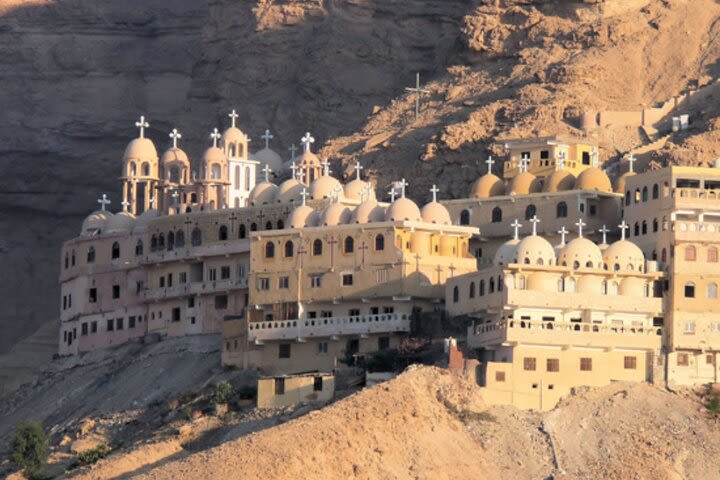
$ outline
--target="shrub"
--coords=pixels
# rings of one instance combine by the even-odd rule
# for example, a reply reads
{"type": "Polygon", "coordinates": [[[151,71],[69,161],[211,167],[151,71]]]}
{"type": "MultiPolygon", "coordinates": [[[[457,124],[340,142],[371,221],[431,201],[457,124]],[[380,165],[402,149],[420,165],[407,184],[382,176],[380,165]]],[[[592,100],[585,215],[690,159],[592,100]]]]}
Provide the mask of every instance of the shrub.
{"type": "Polygon", "coordinates": [[[217,384],[215,392],[213,397],[213,401],[217,404],[226,404],[232,401],[235,397],[236,393],[232,385],[227,381],[222,381],[217,384]]]}
{"type": "Polygon", "coordinates": [[[193,411],[191,406],[190,405],[186,405],[183,409],[182,412],[185,419],[189,421],[190,420],[192,420],[192,415],[193,411]]]}
{"type": "Polygon", "coordinates": [[[720,416],[720,398],[716,396],[712,396],[706,404],[706,408],[711,416],[716,417],[720,416]]]}
{"type": "Polygon", "coordinates": [[[16,465],[22,468],[29,477],[37,477],[41,468],[46,462],[48,454],[47,450],[48,438],[40,422],[32,420],[18,424],[13,442],[11,458],[16,465]]]}
{"type": "Polygon", "coordinates": [[[91,449],[86,450],[78,454],[78,461],[81,466],[85,466],[94,464],[99,460],[107,455],[112,449],[107,445],[99,445],[91,449]]]}

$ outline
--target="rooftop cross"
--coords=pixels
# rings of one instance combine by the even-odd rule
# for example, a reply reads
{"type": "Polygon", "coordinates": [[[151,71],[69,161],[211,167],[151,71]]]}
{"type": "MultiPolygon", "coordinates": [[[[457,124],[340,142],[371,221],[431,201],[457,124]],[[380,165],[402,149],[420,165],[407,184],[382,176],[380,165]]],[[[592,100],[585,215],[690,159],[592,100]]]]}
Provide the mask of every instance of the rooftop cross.
{"type": "Polygon", "coordinates": [[[301,183],[304,181],[306,173],[301,167],[296,167],[297,169],[296,179],[301,183]]]}
{"type": "Polygon", "coordinates": [[[289,149],[288,149],[291,153],[291,160],[294,161],[295,159],[295,154],[298,149],[293,143],[289,149]]]}
{"type": "Polygon", "coordinates": [[[607,234],[609,231],[609,229],[605,226],[607,225],[603,225],[601,229],[599,229],[599,232],[601,232],[603,236],[602,239],[603,237],[602,243],[605,244],[607,243],[607,234]]]}
{"type": "Polygon", "coordinates": [[[123,211],[127,212],[128,210],[129,205],[130,207],[130,202],[126,201],[128,200],[123,200],[123,202],[121,202],[122,208],[123,206],[123,211]]]}
{"type": "Polygon", "coordinates": [[[300,140],[303,145],[304,148],[304,152],[309,152],[310,150],[311,144],[315,142],[315,140],[308,131],[300,140]]]}
{"type": "Polygon", "coordinates": [[[591,158],[591,166],[597,168],[599,164],[599,156],[598,152],[596,148],[593,148],[589,154],[591,158]]]}
{"type": "Polygon", "coordinates": [[[361,178],[361,171],[363,168],[359,161],[356,161],[355,167],[356,177],[359,181],[361,178]]]}
{"type": "Polygon", "coordinates": [[[221,136],[217,128],[213,128],[215,129],[210,133],[210,137],[213,141],[213,147],[217,148],[217,143],[221,136]]]}
{"type": "Polygon", "coordinates": [[[106,194],[103,194],[101,199],[98,199],[97,201],[100,205],[101,203],[101,210],[104,211],[106,210],[106,205],[112,204],[110,203],[112,202],[108,199],[107,198],[106,194]]]}
{"type": "Polygon", "coordinates": [[[239,116],[236,112],[236,111],[234,108],[230,114],[228,114],[229,119],[230,117],[231,119],[231,127],[236,127],[236,121],[239,116]]]}
{"type": "Polygon", "coordinates": [[[299,168],[293,160],[291,163],[291,164],[290,168],[292,172],[292,178],[296,178],[296,174],[299,169],[299,168]]]}
{"type": "Polygon", "coordinates": [[[332,192],[333,200],[334,204],[339,202],[340,195],[343,191],[343,190],[342,186],[338,184],[334,187],[332,192]]]}
{"type": "Polygon", "coordinates": [[[559,233],[561,236],[561,245],[565,245],[566,243],[565,236],[570,232],[564,227],[566,226],[562,226],[562,228],[556,233],[559,233]]]}
{"type": "Polygon", "coordinates": [[[391,203],[395,201],[396,191],[394,186],[391,186],[391,188],[389,192],[387,193],[390,195],[391,199],[391,203]]]}
{"type": "Polygon", "coordinates": [[[419,116],[419,106],[420,102],[421,94],[425,93],[429,93],[429,91],[425,89],[420,89],[420,74],[419,71],[416,75],[416,85],[414,88],[406,87],[405,90],[412,93],[416,93],[415,104],[415,119],[417,120],[419,116]]]}
{"type": "Polygon", "coordinates": [[[437,194],[439,191],[439,190],[434,183],[432,187],[430,190],[433,196],[433,202],[437,202],[437,194]]]}
{"type": "Polygon", "coordinates": [[[139,138],[144,138],[144,129],[149,127],[150,126],[143,115],[141,115],[140,119],[135,124],[135,126],[139,128],[139,132],[140,132],[139,138]]]}
{"type": "Polygon", "coordinates": [[[264,134],[260,137],[265,140],[265,148],[268,149],[269,147],[269,141],[274,138],[269,129],[266,129],[264,134]]]}
{"type": "Polygon", "coordinates": [[[620,228],[621,232],[621,240],[625,240],[625,232],[629,227],[629,226],[624,219],[620,225],[617,226],[620,228]]]}
{"type": "Polygon", "coordinates": [[[557,170],[563,170],[565,165],[566,157],[566,152],[561,150],[558,154],[558,159],[556,163],[557,170]]]}
{"type": "Polygon", "coordinates": [[[535,236],[537,235],[537,224],[541,222],[540,221],[539,219],[535,214],[529,221],[533,224],[532,229],[532,235],[535,236]]]}
{"type": "Polygon", "coordinates": [[[265,182],[269,182],[269,176],[272,171],[270,167],[266,164],[262,170],[262,171],[264,174],[265,178],[265,182]]]}
{"type": "Polygon", "coordinates": [[[326,158],[322,163],[323,169],[323,174],[324,176],[328,176],[331,172],[330,168],[329,167],[330,165],[326,158]]]}
{"type": "Polygon", "coordinates": [[[581,237],[583,236],[583,231],[582,233],[583,227],[587,225],[582,219],[579,219],[575,224],[578,228],[578,236],[581,237]]]}
{"type": "Polygon", "coordinates": [[[170,134],[169,135],[169,136],[172,140],[174,149],[177,149],[177,141],[182,138],[182,136],[179,131],[175,128],[174,128],[170,134]]]}
{"type": "Polygon", "coordinates": [[[523,154],[523,155],[520,161],[519,168],[521,173],[529,171],[528,170],[529,165],[530,161],[530,158],[528,154],[523,154]]]}
{"type": "Polygon", "coordinates": [[[372,188],[369,183],[363,186],[360,193],[362,202],[368,201],[370,196],[370,192],[372,191],[372,188]]]}
{"type": "Polygon", "coordinates": [[[487,173],[490,174],[492,173],[492,166],[495,162],[492,158],[492,156],[488,156],[488,159],[484,162],[487,164],[488,168],[488,169],[487,173]]]}
{"type": "Polygon", "coordinates": [[[629,157],[628,158],[629,168],[629,172],[634,172],[634,164],[636,160],[636,159],[633,153],[630,153],[629,157]]]}
{"type": "Polygon", "coordinates": [[[306,205],[306,200],[309,195],[309,193],[305,187],[303,187],[300,193],[300,194],[302,198],[302,205],[306,205]]]}
{"type": "Polygon", "coordinates": [[[519,228],[523,225],[519,223],[517,219],[515,219],[511,226],[514,230],[514,240],[519,240],[519,228]]]}
{"type": "Polygon", "coordinates": [[[404,198],[406,194],[406,188],[409,184],[406,181],[403,177],[399,183],[401,190],[401,196],[404,198]]]}

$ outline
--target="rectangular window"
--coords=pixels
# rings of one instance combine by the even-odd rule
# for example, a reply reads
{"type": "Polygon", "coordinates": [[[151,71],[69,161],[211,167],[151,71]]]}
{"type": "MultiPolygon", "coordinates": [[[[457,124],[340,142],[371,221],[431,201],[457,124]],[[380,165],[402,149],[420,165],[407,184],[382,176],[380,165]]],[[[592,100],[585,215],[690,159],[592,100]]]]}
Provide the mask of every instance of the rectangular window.
{"type": "Polygon", "coordinates": [[[227,309],[228,305],[228,296],[226,295],[218,295],[216,296],[215,297],[215,309],[218,310],[223,310],[227,309]]]}
{"type": "Polygon", "coordinates": [[[136,317],[134,316],[129,316],[128,321],[128,328],[131,329],[135,328],[136,324],[136,317]]]}
{"type": "Polygon", "coordinates": [[[63,296],[62,299],[63,306],[63,310],[67,309],[67,296],[63,296]]]}
{"type": "Polygon", "coordinates": [[[582,152],[582,164],[585,165],[590,165],[590,153],[586,151],[584,152],[582,152]]]}
{"type": "Polygon", "coordinates": [[[144,289],[144,282],[140,281],[136,282],[136,292],[137,294],[141,293],[144,289]]]}
{"type": "Polygon", "coordinates": [[[496,371],[495,374],[495,381],[498,382],[505,382],[506,378],[506,373],[501,371],[496,371]]]}
{"type": "Polygon", "coordinates": [[[188,283],[187,282],[187,272],[180,272],[179,275],[179,283],[182,284],[188,283]]]}
{"type": "Polygon", "coordinates": [[[278,347],[278,358],[285,359],[289,359],[291,355],[291,344],[287,343],[283,343],[285,344],[279,344],[278,347]]]}
{"type": "Polygon", "coordinates": [[[274,381],[274,389],[275,395],[284,395],[285,393],[285,379],[283,378],[276,378],[274,381]]]}
{"type": "Polygon", "coordinates": [[[173,285],[173,274],[171,273],[170,272],[167,276],[167,285],[168,287],[172,287],[173,285]]]}
{"type": "Polygon", "coordinates": [[[580,359],[580,370],[583,371],[592,371],[592,358],[584,357],[580,359]]]}
{"type": "Polygon", "coordinates": [[[124,320],[123,318],[120,318],[116,319],[116,329],[119,330],[123,330],[124,328],[124,320]]]}
{"type": "Polygon", "coordinates": [[[319,342],[317,345],[317,354],[320,355],[327,355],[328,351],[328,343],[326,342],[319,342]]]}
{"type": "Polygon", "coordinates": [[[317,376],[315,377],[314,378],[313,387],[313,391],[319,392],[318,391],[323,391],[323,379],[321,376],[317,376]]]}
{"type": "Polygon", "coordinates": [[[88,323],[84,322],[86,323],[82,323],[81,328],[81,336],[85,336],[88,335],[88,323]]]}
{"type": "Polygon", "coordinates": [[[383,336],[378,338],[378,350],[386,350],[390,348],[390,338],[387,336],[383,336]]]}
{"type": "Polygon", "coordinates": [[[316,274],[312,275],[310,275],[311,284],[311,288],[321,288],[322,284],[322,275],[316,274]]]}
{"type": "Polygon", "coordinates": [[[387,268],[384,268],[376,270],[376,282],[379,283],[387,283],[388,279],[388,270],[387,268]]]}
{"type": "Polygon", "coordinates": [[[677,365],[680,366],[688,366],[689,364],[689,357],[687,353],[678,353],[677,356],[677,365]]]}
{"type": "Polygon", "coordinates": [[[97,333],[97,327],[98,329],[97,322],[98,321],[92,321],[90,325],[90,332],[93,333],[97,333]]]}
{"type": "Polygon", "coordinates": [[[230,277],[230,267],[228,266],[222,266],[221,269],[221,279],[229,279],[230,277]]]}
{"type": "Polygon", "coordinates": [[[195,306],[195,297],[188,297],[187,300],[187,308],[194,308],[195,306]]]}
{"type": "Polygon", "coordinates": [[[695,334],[695,322],[693,321],[686,321],[684,325],[684,334],[695,334]]]}
{"type": "Polygon", "coordinates": [[[536,358],[532,357],[524,357],[523,362],[523,366],[525,371],[535,371],[536,369],[536,358]]]}
{"type": "Polygon", "coordinates": [[[547,150],[541,150],[540,154],[540,158],[544,160],[550,158],[550,152],[547,150]]]}
{"type": "Polygon", "coordinates": [[[159,288],[164,288],[165,286],[165,278],[166,277],[162,276],[160,277],[159,278],[159,288]]]}
{"type": "Polygon", "coordinates": [[[112,290],[112,297],[113,299],[117,299],[120,298],[120,286],[118,285],[113,285],[112,290]]]}
{"type": "Polygon", "coordinates": [[[633,370],[637,369],[637,358],[634,356],[625,356],[624,359],[624,368],[633,370]]]}
{"type": "Polygon", "coordinates": [[[178,322],[180,321],[181,313],[181,309],[178,307],[174,307],[172,310],[172,322],[178,322]]]}
{"type": "Polygon", "coordinates": [[[549,372],[559,372],[559,359],[555,358],[548,358],[546,361],[546,370],[549,372]]]}
{"type": "Polygon", "coordinates": [[[283,276],[278,278],[278,288],[281,289],[288,289],[289,287],[289,277],[285,276],[283,276]]]}
{"type": "Polygon", "coordinates": [[[89,303],[96,303],[97,301],[97,288],[90,288],[89,293],[89,303]]]}
{"type": "Polygon", "coordinates": [[[353,274],[343,274],[342,277],[342,285],[345,286],[352,286],[353,284],[353,274]]]}
{"type": "Polygon", "coordinates": [[[211,281],[216,281],[217,279],[217,272],[215,268],[209,268],[208,271],[208,280],[211,281]]]}
{"type": "Polygon", "coordinates": [[[349,308],[348,315],[354,317],[361,315],[360,314],[360,309],[354,308],[350,309],[349,308]]]}
{"type": "Polygon", "coordinates": [[[270,289],[270,283],[269,278],[265,277],[259,277],[258,280],[258,290],[263,290],[265,291],[270,289]]]}
{"type": "Polygon", "coordinates": [[[686,298],[694,298],[695,296],[695,285],[692,283],[687,283],[684,288],[684,294],[686,298]]]}
{"type": "Polygon", "coordinates": [[[112,319],[108,319],[107,322],[107,331],[114,331],[114,320],[112,319]]]}
{"type": "Polygon", "coordinates": [[[239,264],[238,267],[238,279],[245,279],[246,277],[246,268],[244,264],[239,264]]]}

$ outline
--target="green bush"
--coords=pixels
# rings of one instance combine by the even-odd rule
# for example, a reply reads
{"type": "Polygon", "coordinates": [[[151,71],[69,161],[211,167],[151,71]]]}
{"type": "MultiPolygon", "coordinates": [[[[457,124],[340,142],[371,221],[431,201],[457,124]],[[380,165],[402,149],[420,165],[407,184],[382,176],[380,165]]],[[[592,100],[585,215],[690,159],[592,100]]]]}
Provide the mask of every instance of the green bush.
{"type": "Polygon", "coordinates": [[[215,392],[213,397],[213,401],[217,404],[225,404],[229,403],[234,400],[236,393],[232,385],[227,381],[222,381],[217,384],[215,392]]]}
{"type": "Polygon", "coordinates": [[[712,396],[706,404],[706,407],[710,415],[716,417],[720,415],[720,399],[716,396],[712,396]]]}
{"type": "Polygon", "coordinates": [[[18,424],[13,442],[11,458],[14,463],[25,471],[28,476],[32,478],[38,476],[40,470],[47,461],[48,454],[47,450],[48,438],[40,422],[32,420],[18,424]]]}
{"type": "Polygon", "coordinates": [[[99,460],[107,455],[112,449],[107,445],[104,444],[84,451],[79,453],[77,458],[80,465],[83,466],[91,465],[95,463],[99,460]]]}

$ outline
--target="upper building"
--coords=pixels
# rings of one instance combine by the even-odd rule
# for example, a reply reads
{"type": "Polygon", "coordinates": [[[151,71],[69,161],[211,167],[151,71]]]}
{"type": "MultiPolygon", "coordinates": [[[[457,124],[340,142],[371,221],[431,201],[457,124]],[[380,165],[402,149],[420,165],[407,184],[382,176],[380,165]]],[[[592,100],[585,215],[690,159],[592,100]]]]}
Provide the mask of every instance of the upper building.
{"type": "Polygon", "coordinates": [[[588,139],[583,139],[562,135],[502,140],[508,157],[504,164],[503,179],[510,180],[525,170],[539,178],[549,177],[555,170],[562,169],[576,177],[586,169],[598,165],[598,148],[597,143],[588,139]]]}

